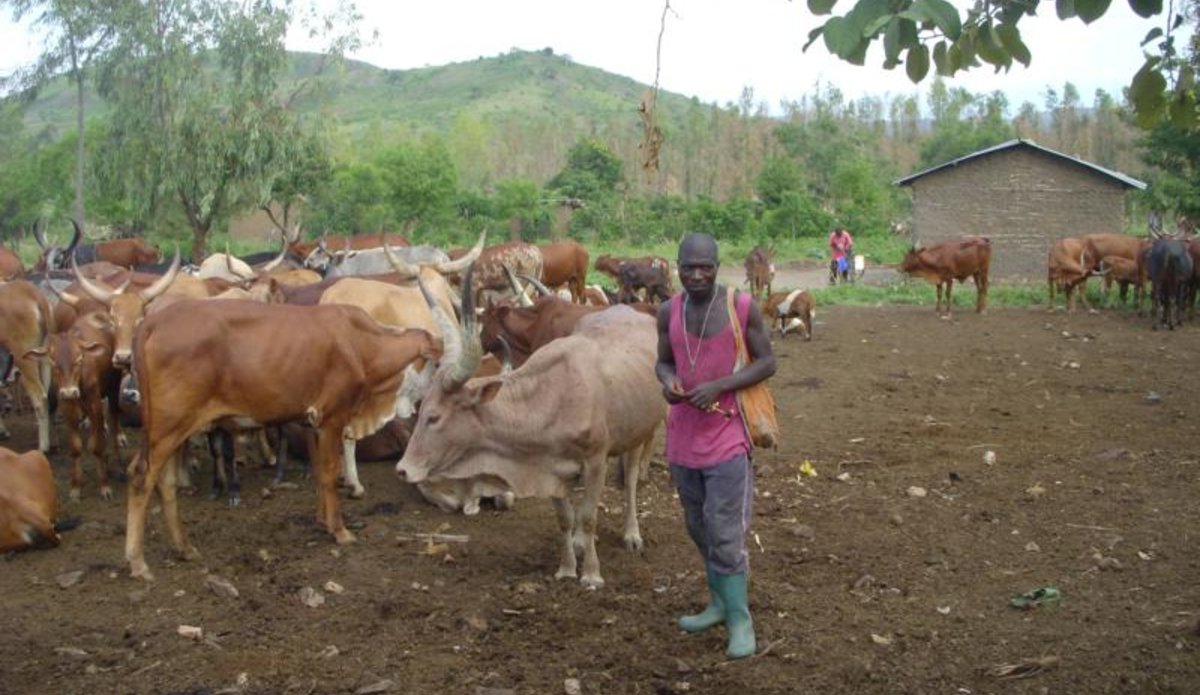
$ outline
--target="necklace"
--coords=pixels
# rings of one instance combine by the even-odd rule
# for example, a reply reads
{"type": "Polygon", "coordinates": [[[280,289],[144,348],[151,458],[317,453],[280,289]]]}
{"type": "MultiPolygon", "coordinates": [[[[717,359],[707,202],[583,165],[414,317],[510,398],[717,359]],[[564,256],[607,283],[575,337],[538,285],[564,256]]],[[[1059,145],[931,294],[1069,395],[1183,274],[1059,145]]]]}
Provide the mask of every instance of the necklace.
{"type": "Polygon", "coordinates": [[[716,300],[716,289],[714,288],[713,294],[709,301],[703,320],[695,354],[693,355],[688,338],[687,323],[686,323],[688,300],[688,296],[685,292],[683,302],[683,310],[681,313],[681,320],[683,331],[683,338],[685,345],[686,358],[693,373],[701,351],[708,321],[713,306],[716,300]]]}

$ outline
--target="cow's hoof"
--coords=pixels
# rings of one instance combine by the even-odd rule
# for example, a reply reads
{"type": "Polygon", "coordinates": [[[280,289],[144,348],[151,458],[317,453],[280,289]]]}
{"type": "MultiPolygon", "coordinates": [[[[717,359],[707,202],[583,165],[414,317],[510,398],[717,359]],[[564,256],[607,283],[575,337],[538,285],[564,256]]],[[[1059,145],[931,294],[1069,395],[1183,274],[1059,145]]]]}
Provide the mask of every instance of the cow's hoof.
{"type": "Polygon", "coordinates": [[[349,529],[343,528],[333,533],[337,544],[342,545],[353,543],[357,540],[355,536],[349,529]]]}
{"type": "Polygon", "coordinates": [[[202,556],[194,546],[188,545],[180,550],[179,553],[180,558],[185,561],[193,561],[198,559],[202,556]]]}
{"type": "Polygon", "coordinates": [[[103,500],[108,501],[112,501],[114,496],[112,490],[111,486],[103,486],[100,490],[100,495],[103,500]]]}
{"type": "Polygon", "coordinates": [[[240,496],[231,496],[229,499],[229,506],[235,508],[240,507],[241,501],[240,496]]]}
{"type": "Polygon", "coordinates": [[[580,579],[580,583],[589,590],[596,590],[602,588],[605,583],[603,579],[599,574],[589,576],[587,574],[580,579]]]}
{"type": "Polygon", "coordinates": [[[642,550],[644,546],[643,540],[639,534],[634,533],[632,534],[628,534],[624,536],[624,544],[627,550],[635,552],[638,552],[642,550]]]}
{"type": "Polygon", "coordinates": [[[573,579],[577,578],[577,571],[573,568],[559,568],[554,575],[556,580],[567,579],[573,579]]]}
{"type": "Polygon", "coordinates": [[[81,498],[81,491],[77,488],[72,488],[69,493],[69,500],[73,503],[78,503],[81,498]]]}
{"type": "Polygon", "coordinates": [[[348,493],[348,497],[351,499],[363,499],[365,496],[365,488],[361,486],[356,488],[352,488],[348,493]]]}
{"type": "Polygon", "coordinates": [[[149,582],[154,580],[154,576],[144,561],[140,561],[138,562],[131,562],[131,578],[149,582]]]}

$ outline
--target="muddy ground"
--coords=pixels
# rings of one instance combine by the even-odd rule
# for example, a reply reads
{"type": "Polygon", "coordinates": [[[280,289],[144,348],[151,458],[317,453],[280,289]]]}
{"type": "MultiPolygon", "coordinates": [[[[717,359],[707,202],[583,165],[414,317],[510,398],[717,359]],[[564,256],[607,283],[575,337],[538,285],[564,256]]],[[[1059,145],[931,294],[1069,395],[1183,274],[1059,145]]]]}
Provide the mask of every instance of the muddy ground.
{"type": "MultiPolygon", "coordinates": [[[[4,628],[0,633],[0,691],[7,693],[564,693],[564,680],[577,679],[584,693],[1066,693],[1200,691],[1197,470],[1200,328],[1156,333],[1130,314],[1077,315],[1005,309],[939,321],[930,307],[821,309],[814,342],[775,341],[781,368],[772,382],[787,435],[779,451],[759,454],[751,591],[761,655],[735,664],[723,660],[723,630],[688,637],[675,628],[675,617],[700,605],[703,579],[660,459],[656,458],[639,504],[646,550],[630,554],[620,545],[620,493],[609,489],[598,545],[606,587],[596,592],[554,578],[556,525],[548,501],[520,500],[515,510],[467,517],[442,513],[401,487],[388,464],[364,464],[367,499],[344,504],[349,519],[364,525],[354,546],[338,547],[314,525],[313,483],[292,472],[297,487],[262,496],[270,472],[251,466],[245,471],[246,501],[237,510],[199,494],[182,500],[183,518],[203,558],[191,563],[173,559],[159,515],[150,516],[147,557],[158,578],[149,585],[129,579],[123,560],[123,487],[114,502],[102,502],[91,479],[82,502],[64,508],[85,521],[58,549],[14,554],[0,560],[4,628]],[[1061,591],[1061,604],[1023,611],[1008,605],[1014,595],[1048,585],[1061,591]],[[466,535],[469,542],[435,546],[408,539],[429,532],[466,535]],[[205,584],[210,572],[236,586],[238,598],[217,594],[205,584]],[[325,604],[310,609],[298,597],[305,586],[321,592],[325,604]],[[176,634],[180,624],[203,628],[199,642],[176,634]],[[83,572],[74,585],[59,587],[70,572],[83,572]],[[817,476],[800,473],[807,460],[817,476]]],[[[29,415],[13,419],[18,448],[35,442],[29,415]]],[[[53,456],[59,481],[66,480],[62,453],[53,456]]]]}

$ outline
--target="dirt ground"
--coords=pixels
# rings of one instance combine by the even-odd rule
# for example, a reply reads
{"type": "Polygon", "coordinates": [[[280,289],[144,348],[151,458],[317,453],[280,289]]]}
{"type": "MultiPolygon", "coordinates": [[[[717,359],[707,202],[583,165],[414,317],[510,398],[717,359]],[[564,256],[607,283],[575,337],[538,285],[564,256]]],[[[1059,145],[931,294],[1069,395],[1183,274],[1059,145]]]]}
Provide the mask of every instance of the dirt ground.
{"type": "MultiPolygon", "coordinates": [[[[292,471],[295,487],[262,496],[271,474],[253,465],[245,471],[245,502],[236,510],[201,493],[182,500],[183,519],[203,557],[194,563],[174,560],[158,513],[148,521],[147,555],[157,581],[132,581],[123,560],[124,496],[105,504],[90,478],[83,501],[63,510],[84,520],[56,550],[16,553],[0,559],[5,628],[0,633],[0,691],[7,693],[564,693],[566,679],[577,679],[583,693],[1192,693],[1200,691],[1197,469],[1198,328],[1156,333],[1133,315],[1003,310],[939,321],[931,307],[820,309],[814,342],[775,341],[780,367],[772,383],[787,434],[779,451],[759,453],[750,596],[762,654],[742,662],[725,662],[723,629],[689,637],[676,629],[675,618],[701,605],[703,578],[660,458],[656,458],[638,505],[647,549],[633,554],[621,547],[620,493],[608,490],[598,546],[606,587],[594,592],[554,578],[556,524],[548,501],[522,499],[509,513],[486,509],[474,518],[442,513],[401,487],[388,464],[363,464],[366,500],[345,502],[348,520],[362,524],[357,544],[338,548],[314,523],[313,483],[292,471]],[[1049,586],[1060,591],[1062,603],[1024,611],[1008,605],[1014,595],[1049,586]],[[466,535],[468,542],[434,546],[411,538],[429,532],[466,535]],[[235,599],[207,587],[209,573],[233,584],[235,599]],[[298,597],[305,586],[322,593],[325,604],[310,609],[298,597]],[[199,626],[205,637],[193,641],[176,633],[180,625],[199,626]]],[[[16,448],[34,444],[31,417],[12,418],[16,448]]],[[[64,455],[53,455],[59,481],[65,481],[64,455]]]]}

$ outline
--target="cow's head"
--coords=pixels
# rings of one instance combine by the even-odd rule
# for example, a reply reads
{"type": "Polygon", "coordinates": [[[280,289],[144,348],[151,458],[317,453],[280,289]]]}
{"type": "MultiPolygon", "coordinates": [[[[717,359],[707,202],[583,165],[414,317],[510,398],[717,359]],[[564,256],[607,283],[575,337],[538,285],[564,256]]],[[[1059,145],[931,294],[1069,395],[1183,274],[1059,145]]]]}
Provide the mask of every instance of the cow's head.
{"type": "Polygon", "coordinates": [[[133,277],[131,272],[122,284],[114,289],[81,275],[73,257],[71,267],[81,288],[91,297],[107,306],[113,323],[114,343],[112,362],[117,369],[127,369],[131,364],[133,339],[136,329],[145,316],[147,305],[164,292],[174,281],[180,267],[180,252],[177,245],[173,259],[165,274],[143,290],[132,292],[126,292],[133,277]]]}
{"type": "Polygon", "coordinates": [[[73,219],[71,221],[74,229],[72,239],[66,247],[48,243],[45,234],[45,226],[44,221],[38,223],[34,228],[34,239],[43,251],[35,266],[36,271],[45,272],[53,270],[61,270],[67,267],[68,260],[73,258],[73,254],[82,237],[82,231],[77,221],[73,219]]]}
{"type": "Polygon", "coordinates": [[[153,245],[143,239],[135,239],[131,241],[136,242],[136,256],[135,263],[140,265],[143,264],[153,264],[161,262],[161,252],[153,245]]]}
{"type": "MultiPolygon", "coordinates": [[[[504,382],[504,377],[490,377],[468,382],[475,373],[482,358],[482,349],[475,326],[476,322],[473,304],[471,278],[472,270],[468,269],[464,277],[461,316],[461,327],[452,325],[441,312],[434,312],[443,336],[445,348],[432,383],[422,403],[412,438],[396,469],[401,478],[413,483],[475,476],[475,471],[453,471],[452,469],[477,442],[480,429],[478,409],[496,396],[504,382]]],[[[422,282],[419,282],[427,303],[433,308],[435,301],[422,282]]]]}

